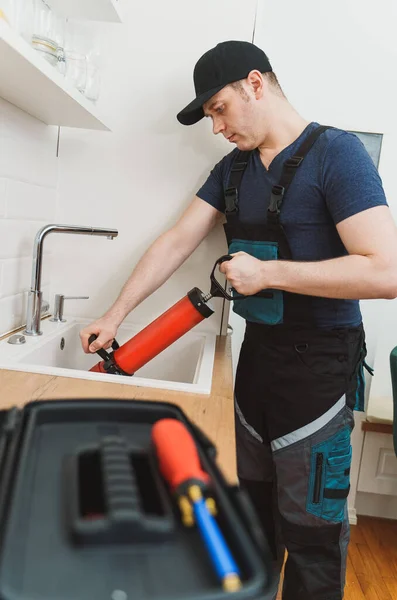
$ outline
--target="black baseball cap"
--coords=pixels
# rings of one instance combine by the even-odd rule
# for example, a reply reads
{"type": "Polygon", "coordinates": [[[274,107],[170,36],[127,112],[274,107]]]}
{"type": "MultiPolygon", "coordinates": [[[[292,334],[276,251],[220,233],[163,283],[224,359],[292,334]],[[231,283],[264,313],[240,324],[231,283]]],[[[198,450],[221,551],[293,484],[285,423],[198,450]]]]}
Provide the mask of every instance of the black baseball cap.
{"type": "Polygon", "coordinates": [[[181,111],[177,116],[178,121],[184,125],[192,125],[204,117],[203,104],[227,85],[246,78],[252,70],[257,70],[263,73],[272,71],[271,65],[265,53],[252,43],[244,41],[226,41],[218,44],[203,55],[195,65],[193,77],[196,94],[196,98],[181,111]]]}

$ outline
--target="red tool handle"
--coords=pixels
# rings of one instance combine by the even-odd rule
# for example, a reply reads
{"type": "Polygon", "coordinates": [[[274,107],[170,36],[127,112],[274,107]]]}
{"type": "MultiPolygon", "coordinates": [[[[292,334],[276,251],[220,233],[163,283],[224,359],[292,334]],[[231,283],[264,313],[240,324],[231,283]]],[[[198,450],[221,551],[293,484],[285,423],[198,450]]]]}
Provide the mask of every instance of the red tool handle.
{"type": "Polygon", "coordinates": [[[190,480],[197,482],[201,482],[206,485],[209,483],[210,479],[207,473],[202,470],[196,446],[194,441],[191,435],[183,423],[174,419],[161,419],[152,427],[152,439],[156,448],[157,455],[161,472],[173,491],[174,491],[182,484],[190,480]]]}

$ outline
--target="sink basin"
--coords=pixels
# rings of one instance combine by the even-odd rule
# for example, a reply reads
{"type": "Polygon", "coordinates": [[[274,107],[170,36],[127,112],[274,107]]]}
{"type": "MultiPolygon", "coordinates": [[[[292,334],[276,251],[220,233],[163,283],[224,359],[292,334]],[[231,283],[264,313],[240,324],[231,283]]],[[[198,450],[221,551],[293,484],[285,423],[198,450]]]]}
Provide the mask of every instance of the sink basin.
{"type": "MultiPolygon", "coordinates": [[[[42,321],[43,336],[34,337],[26,336],[26,343],[22,345],[14,345],[7,343],[8,337],[0,341],[0,368],[22,371],[130,385],[150,387],[206,394],[210,394],[215,350],[216,334],[190,331],[137,371],[133,377],[88,372],[90,368],[102,359],[96,354],[87,356],[82,350],[79,335],[80,330],[91,320],[72,318],[65,323],[54,323],[47,319],[42,321]]],[[[124,325],[119,328],[117,340],[121,345],[141,330],[143,326],[124,325]]]]}

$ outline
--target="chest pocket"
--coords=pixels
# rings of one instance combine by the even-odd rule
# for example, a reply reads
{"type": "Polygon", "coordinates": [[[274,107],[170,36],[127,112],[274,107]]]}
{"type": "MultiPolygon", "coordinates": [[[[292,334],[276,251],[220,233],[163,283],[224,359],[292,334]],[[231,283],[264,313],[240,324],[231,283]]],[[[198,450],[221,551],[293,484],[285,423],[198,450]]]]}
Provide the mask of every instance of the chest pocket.
{"type": "MultiPolygon", "coordinates": [[[[264,293],[259,296],[249,296],[241,298],[238,294],[234,293],[233,311],[248,321],[253,322],[274,325],[282,323],[283,319],[283,293],[279,290],[264,290],[264,293]]],[[[277,260],[278,256],[278,245],[276,242],[258,241],[254,241],[239,239],[233,239],[229,246],[229,254],[243,251],[258,259],[263,261],[272,260],[277,260]]]]}
{"type": "MultiPolygon", "coordinates": [[[[318,126],[307,136],[294,155],[284,162],[280,183],[272,186],[271,195],[267,215],[266,225],[262,226],[257,237],[251,228],[242,223],[239,218],[239,190],[244,173],[251,155],[251,151],[240,151],[236,156],[232,166],[228,183],[224,191],[226,224],[225,229],[229,247],[229,254],[243,251],[263,261],[281,259],[292,260],[291,251],[280,218],[280,214],[283,200],[298,168],[318,138],[329,127],[325,126],[318,126]]],[[[254,296],[243,297],[234,294],[233,311],[248,321],[270,325],[275,325],[283,323],[284,306],[284,299],[282,290],[265,290],[254,296]]]]}

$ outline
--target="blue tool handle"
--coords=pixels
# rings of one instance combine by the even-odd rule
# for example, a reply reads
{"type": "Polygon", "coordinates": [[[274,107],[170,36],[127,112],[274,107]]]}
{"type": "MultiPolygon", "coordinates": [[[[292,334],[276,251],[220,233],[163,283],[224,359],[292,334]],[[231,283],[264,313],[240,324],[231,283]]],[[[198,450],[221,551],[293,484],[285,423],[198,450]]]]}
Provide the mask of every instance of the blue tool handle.
{"type": "Polygon", "coordinates": [[[216,521],[209,512],[204,499],[193,502],[193,508],[196,522],[215,568],[217,574],[222,581],[228,575],[234,573],[239,576],[240,572],[232,556],[216,521]]]}

